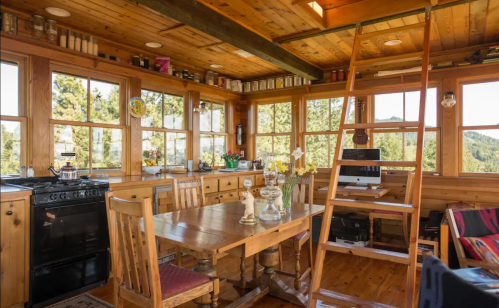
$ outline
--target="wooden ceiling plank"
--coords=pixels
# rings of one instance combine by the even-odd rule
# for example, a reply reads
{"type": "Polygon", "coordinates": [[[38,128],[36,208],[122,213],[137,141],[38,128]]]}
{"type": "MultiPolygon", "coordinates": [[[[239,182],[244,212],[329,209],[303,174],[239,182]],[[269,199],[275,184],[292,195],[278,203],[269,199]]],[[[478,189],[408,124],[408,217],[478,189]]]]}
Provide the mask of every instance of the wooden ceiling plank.
{"type": "Polygon", "coordinates": [[[334,57],[338,59],[338,62],[349,62],[351,57],[351,54],[346,54],[339,48],[337,44],[333,43],[334,42],[328,38],[330,37],[326,36],[318,36],[320,37],[316,37],[308,39],[308,40],[312,40],[316,42],[321,46],[322,46],[330,53],[334,55],[334,57]]]}
{"type": "MultiPolygon", "coordinates": [[[[444,50],[443,47],[438,26],[436,20],[436,14],[432,14],[431,16],[432,20],[432,26],[430,36],[430,50],[433,51],[440,51],[444,50]]],[[[421,22],[425,20],[425,16],[424,14],[420,14],[419,13],[418,18],[421,22]]]]}
{"type": "Polygon", "coordinates": [[[322,24],[326,27],[328,27],[328,25],[325,18],[325,13],[316,3],[312,3],[312,4],[298,4],[297,6],[299,7],[313,19],[318,23],[322,24]],[[320,15],[314,8],[316,8],[317,8],[321,11],[320,15]],[[313,7],[310,5],[314,4],[315,5],[313,9],[313,7]]]}
{"type": "Polygon", "coordinates": [[[350,45],[342,39],[339,35],[339,33],[333,33],[329,34],[323,36],[334,44],[340,50],[350,59],[352,54],[352,46],[350,45]]]}
{"type": "Polygon", "coordinates": [[[183,24],[179,24],[175,26],[158,32],[158,34],[162,36],[166,36],[167,35],[183,29],[188,27],[188,26],[183,24]]]}
{"type": "Polygon", "coordinates": [[[217,42],[215,43],[214,43],[198,47],[197,48],[202,50],[203,49],[218,47],[222,45],[226,44],[228,43],[222,42],[217,42]]]}
{"type": "MultiPolygon", "coordinates": [[[[416,48],[416,50],[422,50],[423,46],[424,37],[422,32],[412,31],[408,33],[411,37],[413,43],[416,48]]],[[[420,22],[416,14],[412,16],[405,17],[398,19],[403,21],[401,22],[406,25],[410,24],[414,24],[420,22]]]]}
{"type": "Polygon", "coordinates": [[[498,42],[499,38],[499,0],[489,0],[488,11],[486,20],[486,24],[484,38],[484,43],[498,42]]]}
{"type": "Polygon", "coordinates": [[[325,10],[332,9],[342,6],[357,2],[363,1],[365,0],[317,0],[319,1],[315,1],[325,10]]]}
{"type": "Polygon", "coordinates": [[[469,21],[470,13],[470,3],[464,4],[452,7],[453,20],[453,24],[455,40],[455,48],[461,48],[466,47],[470,45],[470,25],[469,21]]]}
{"type": "Polygon", "coordinates": [[[330,67],[332,63],[343,63],[349,60],[349,58],[345,56],[342,52],[338,51],[328,40],[323,37],[317,37],[313,38],[302,40],[304,42],[318,53],[321,57],[321,60],[326,64],[320,68],[326,67],[330,67]]]}
{"type": "MultiPolygon", "coordinates": [[[[404,47],[405,45],[403,40],[401,44],[393,46],[385,46],[384,43],[389,40],[396,40],[400,38],[398,36],[402,33],[406,34],[408,33],[403,31],[396,34],[393,34],[382,36],[375,37],[378,39],[383,43],[383,47],[387,50],[391,50],[393,54],[401,54],[409,52],[404,47]]],[[[373,25],[376,29],[378,31],[391,31],[393,28],[387,23],[389,22],[382,22],[373,25]]]]}
{"type": "Polygon", "coordinates": [[[452,8],[446,8],[446,9],[435,11],[436,22],[440,36],[442,44],[444,50],[451,49],[455,49],[455,43],[454,28],[453,19],[452,8]]]}
{"type": "Polygon", "coordinates": [[[253,32],[206,6],[194,0],[188,0],[172,2],[167,2],[159,0],[135,0],[140,4],[155,10],[168,16],[230,44],[262,58],[267,61],[271,62],[293,73],[314,80],[323,78],[323,71],[277,46],[253,32]]]}
{"type": "Polygon", "coordinates": [[[488,7],[488,0],[478,0],[470,3],[470,45],[474,45],[483,44],[486,24],[487,11],[488,7]]]}
{"type": "Polygon", "coordinates": [[[326,28],[324,23],[323,20],[319,21],[312,17],[309,13],[304,11],[301,7],[292,4],[293,0],[279,0],[289,11],[291,13],[295,14],[301,18],[313,28],[317,28],[323,30],[327,29],[326,28]]]}
{"type": "Polygon", "coordinates": [[[315,0],[293,0],[292,3],[294,5],[301,4],[305,4],[313,2],[315,2],[315,0]]]}
{"type": "MultiPolygon", "coordinates": [[[[404,48],[405,52],[416,52],[414,51],[422,50],[422,46],[418,50],[418,48],[414,40],[414,37],[418,37],[414,34],[419,32],[421,36],[423,35],[423,31],[410,31],[407,33],[401,33],[395,36],[402,41],[402,47],[404,48]]],[[[394,28],[399,27],[405,25],[403,20],[401,18],[388,21],[387,22],[391,28],[394,28]]]]}

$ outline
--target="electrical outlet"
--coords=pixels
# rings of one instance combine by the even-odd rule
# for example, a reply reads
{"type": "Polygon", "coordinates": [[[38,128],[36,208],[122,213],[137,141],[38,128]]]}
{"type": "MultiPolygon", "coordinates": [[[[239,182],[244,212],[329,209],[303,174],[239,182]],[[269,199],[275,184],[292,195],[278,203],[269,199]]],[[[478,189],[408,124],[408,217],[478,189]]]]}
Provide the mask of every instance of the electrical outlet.
{"type": "Polygon", "coordinates": [[[241,155],[240,155],[243,159],[244,157],[244,151],[245,150],[241,151],[240,152],[241,155]]]}

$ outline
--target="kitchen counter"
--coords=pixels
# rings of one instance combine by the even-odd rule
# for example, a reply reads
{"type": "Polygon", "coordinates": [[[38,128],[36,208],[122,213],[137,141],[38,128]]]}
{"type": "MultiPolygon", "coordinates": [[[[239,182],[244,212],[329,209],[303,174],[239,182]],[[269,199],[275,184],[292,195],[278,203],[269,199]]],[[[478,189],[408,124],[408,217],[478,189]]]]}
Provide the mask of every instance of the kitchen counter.
{"type": "Polygon", "coordinates": [[[31,190],[29,189],[24,189],[16,187],[14,187],[6,185],[0,185],[0,190],[1,194],[0,197],[3,201],[7,199],[17,198],[31,195],[31,190]]]}
{"type": "Polygon", "coordinates": [[[143,185],[159,185],[170,184],[173,179],[182,180],[196,179],[201,177],[206,178],[216,178],[232,176],[241,176],[262,174],[264,170],[254,171],[223,172],[218,170],[211,170],[213,171],[199,172],[188,172],[184,174],[175,174],[165,173],[153,175],[145,174],[133,176],[110,177],[107,179],[101,179],[94,177],[90,178],[90,180],[104,182],[109,182],[111,188],[114,187],[121,187],[143,185]]]}

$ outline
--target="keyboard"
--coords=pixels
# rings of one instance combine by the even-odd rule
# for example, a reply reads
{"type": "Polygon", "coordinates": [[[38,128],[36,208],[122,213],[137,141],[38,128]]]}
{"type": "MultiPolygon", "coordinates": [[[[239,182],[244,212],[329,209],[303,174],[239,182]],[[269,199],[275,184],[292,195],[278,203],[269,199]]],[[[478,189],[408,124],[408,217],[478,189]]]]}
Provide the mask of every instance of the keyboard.
{"type": "Polygon", "coordinates": [[[366,186],[346,186],[345,189],[361,190],[366,190],[369,188],[366,186]]]}

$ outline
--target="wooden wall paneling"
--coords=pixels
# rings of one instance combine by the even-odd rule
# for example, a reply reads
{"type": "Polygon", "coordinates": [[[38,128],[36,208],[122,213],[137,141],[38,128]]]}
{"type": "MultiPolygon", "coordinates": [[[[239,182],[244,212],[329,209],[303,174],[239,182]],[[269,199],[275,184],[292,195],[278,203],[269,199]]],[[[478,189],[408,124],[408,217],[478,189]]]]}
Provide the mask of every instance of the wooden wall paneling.
{"type": "MultiPolygon", "coordinates": [[[[129,161],[130,163],[128,171],[128,175],[142,175],[142,137],[141,118],[137,118],[129,116],[129,148],[129,161]]],[[[141,97],[141,80],[138,78],[134,78],[130,78],[129,90],[129,94],[125,101],[126,110],[128,110],[128,103],[131,98],[136,96],[141,97]]],[[[128,115],[130,113],[126,111],[128,115]]]]}
{"type": "MultiPolygon", "coordinates": [[[[441,151],[442,156],[441,164],[442,176],[458,176],[459,171],[458,168],[458,152],[459,154],[458,143],[459,111],[457,103],[454,107],[450,108],[442,107],[442,117],[441,136],[442,134],[441,151]]],[[[442,92],[452,91],[457,95],[457,80],[454,78],[443,79],[442,88],[442,92]]],[[[437,98],[437,105],[443,97],[441,96],[437,98]]]]}
{"type": "Polygon", "coordinates": [[[470,3],[465,3],[465,4],[454,6],[452,8],[453,22],[455,42],[455,47],[457,48],[468,47],[470,43],[470,3]]]}
{"type": "Polygon", "coordinates": [[[197,165],[198,160],[201,156],[200,141],[200,115],[198,112],[194,113],[192,108],[199,106],[200,100],[201,102],[201,97],[200,92],[196,91],[189,91],[189,114],[191,114],[192,123],[189,130],[190,138],[192,146],[192,158],[197,165]]]}
{"type": "Polygon", "coordinates": [[[257,158],[255,139],[256,126],[255,117],[256,101],[252,100],[248,100],[247,110],[248,126],[246,133],[247,151],[251,155],[250,158],[254,160],[254,159],[258,159],[257,158]]]}
{"type": "Polygon", "coordinates": [[[499,30],[497,26],[499,23],[499,0],[489,0],[487,17],[486,18],[486,22],[484,38],[484,42],[491,42],[496,41],[499,37],[499,30]]]}
{"type": "Polygon", "coordinates": [[[30,135],[32,136],[32,163],[36,177],[45,176],[49,176],[52,174],[47,169],[50,165],[51,161],[50,159],[51,155],[50,151],[53,147],[50,142],[50,136],[54,133],[50,131],[50,120],[52,115],[51,94],[51,77],[50,62],[48,58],[36,56],[31,56],[31,71],[29,84],[31,85],[31,101],[30,101],[32,113],[32,122],[30,135]]]}
{"type": "Polygon", "coordinates": [[[228,115],[227,119],[228,123],[228,142],[227,149],[232,151],[233,152],[238,152],[236,145],[236,125],[239,124],[239,118],[238,114],[236,110],[238,102],[239,101],[233,100],[229,100],[227,104],[228,108],[228,115]]]}

